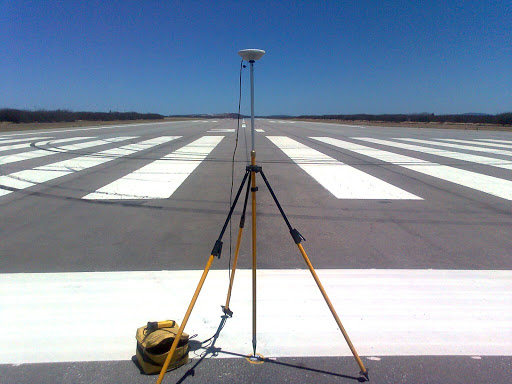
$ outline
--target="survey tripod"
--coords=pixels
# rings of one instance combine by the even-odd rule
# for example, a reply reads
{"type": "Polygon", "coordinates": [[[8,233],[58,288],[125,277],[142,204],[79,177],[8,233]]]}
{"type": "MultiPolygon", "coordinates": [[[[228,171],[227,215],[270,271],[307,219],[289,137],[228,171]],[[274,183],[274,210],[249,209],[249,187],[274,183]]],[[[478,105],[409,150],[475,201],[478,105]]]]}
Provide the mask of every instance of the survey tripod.
{"type": "Polygon", "coordinates": [[[240,221],[239,230],[227,296],[226,303],[222,308],[225,315],[230,317],[234,314],[229,307],[230,300],[238,258],[248,202],[249,190],[251,193],[252,219],[252,338],[253,354],[249,356],[250,361],[263,360],[256,353],[256,233],[256,193],[259,189],[256,185],[256,174],[260,174],[284,220],[294,241],[303,257],[335,320],[353,355],[361,370],[360,374],[368,380],[368,372],[355,349],[319,279],[301,243],[305,239],[298,230],[292,227],[266,177],[261,167],[256,165],[254,117],[254,62],[264,55],[266,51],[255,49],[247,49],[238,52],[242,59],[250,63],[251,97],[251,134],[252,138],[251,163],[246,167],[245,174],[230,209],[219,236],[214,245],[207,263],[186,313],[157,380],[157,384],[161,384],[172,357],[175,352],[181,337],[215,257],[220,258],[223,243],[222,239],[245,184],[247,182],[244,205],[240,221]]]}
{"type": "Polygon", "coordinates": [[[332,314],[355,359],[361,370],[360,374],[368,380],[368,372],[355,349],[314,269],[301,243],[305,239],[298,230],[292,227],[286,215],[261,167],[255,164],[255,151],[251,151],[251,164],[246,167],[245,173],[218,238],[214,245],[207,263],[180,327],[158,378],[157,384],[161,383],[173,355],[196,302],[211,266],[216,257],[220,259],[223,244],[222,239],[244,187],[247,182],[242,214],[240,220],[238,235],[226,302],[222,309],[227,316],[231,317],[233,313],[229,307],[240,247],[243,230],[245,225],[246,211],[250,191],[251,192],[252,214],[252,270],[253,316],[252,339],[253,351],[252,360],[262,359],[256,355],[256,230],[256,193],[259,189],[256,185],[256,173],[260,174],[289,230],[291,237],[297,246],[332,314]]]}

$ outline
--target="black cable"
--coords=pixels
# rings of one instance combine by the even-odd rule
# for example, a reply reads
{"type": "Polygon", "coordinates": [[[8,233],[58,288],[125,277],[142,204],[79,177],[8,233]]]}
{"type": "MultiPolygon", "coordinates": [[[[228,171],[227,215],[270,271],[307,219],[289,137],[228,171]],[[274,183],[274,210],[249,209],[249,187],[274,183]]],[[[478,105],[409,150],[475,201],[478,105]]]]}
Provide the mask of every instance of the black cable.
{"type": "MultiPolygon", "coordinates": [[[[240,127],[240,115],[241,107],[242,85],[242,80],[243,58],[240,63],[239,84],[239,101],[238,105],[237,126],[235,142],[235,145],[232,158],[231,186],[230,193],[230,208],[232,204],[232,198],[234,183],[234,171],[235,157],[238,144],[239,131],[240,127]]],[[[231,278],[231,270],[232,248],[232,219],[229,223],[230,228],[229,235],[229,252],[228,271],[229,281],[231,278]]]]}

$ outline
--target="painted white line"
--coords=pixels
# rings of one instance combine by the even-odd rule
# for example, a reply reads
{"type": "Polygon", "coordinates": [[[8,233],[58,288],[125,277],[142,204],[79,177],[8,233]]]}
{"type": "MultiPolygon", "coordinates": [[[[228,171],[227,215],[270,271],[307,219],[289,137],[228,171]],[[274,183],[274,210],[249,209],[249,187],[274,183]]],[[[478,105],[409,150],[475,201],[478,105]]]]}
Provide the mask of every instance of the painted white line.
{"type": "Polygon", "coordinates": [[[16,143],[30,141],[39,141],[45,139],[52,138],[50,137],[34,137],[30,138],[26,138],[10,139],[1,139],[0,141],[0,145],[2,145],[10,143],[16,143]]]}
{"type": "MultiPolygon", "coordinates": [[[[172,122],[167,122],[145,123],[130,124],[118,125],[96,126],[81,128],[69,129],[63,130],[65,129],[57,130],[47,130],[39,131],[43,134],[51,133],[70,132],[86,130],[108,129],[113,128],[131,127],[147,125],[173,124],[178,123],[186,123],[191,121],[174,121],[172,122]]],[[[8,134],[0,136],[0,138],[6,137],[9,138],[13,136],[28,135],[33,135],[37,133],[33,132],[22,133],[16,134],[8,134]]]]}
{"type": "Polygon", "coordinates": [[[57,144],[74,141],[85,140],[91,140],[96,138],[96,136],[83,136],[81,137],[75,137],[60,139],[52,140],[48,142],[48,145],[52,145],[57,144]]]}
{"type": "MultiPolygon", "coordinates": [[[[0,146],[0,152],[2,152],[20,149],[29,149],[32,147],[32,143],[20,143],[18,144],[14,144],[2,146],[0,146]]],[[[38,143],[43,140],[49,138],[47,137],[42,137],[33,141],[37,143],[38,143]]],[[[4,144],[5,143],[0,143],[0,145],[4,144]]]]}
{"type": "MultiPolygon", "coordinates": [[[[483,156],[457,152],[442,149],[430,148],[420,146],[411,144],[407,144],[386,140],[370,138],[353,137],[353,139],[365,141],[403,149],[426,153],[432,155],[444,157],[491,166],[512,170],[512,161],[502,160],[494,158],[483,156]]],[[[423,140],[424,144],[429,144],[428,140],[423,140]]],[[[437,142],[431,142],[430,144],[437,145],[437,142]]],[[[395,140],[403,140],[400,138],[395,138],[395,140]]]]}
{"type": "MultiPolygon", "coordinates": [[[[508,144],[504,147],[512,147],[512,140],[508,140],[490,139],[478,139],[476,140],[483,141],[487,141],[495,143],[499,143],[508,144]]],[[[483,142],[482,144],[484,144],[483,142]]]]}
{"type": "MultiPolygon", "coordinates": [[[[353,343],[361,356],[442,355],[484,356],[489,355],[512,356],[512,271],[436,270],[323,270],[316,270],[353,343]]],[[[109,272],[29,274],[0,274],[0,329],[9,330],[0,334],[0,345],[9,347],[0,349],[0,364],[89,361],[128,360],[134,354],[136,329],[150,321],[172,319],[181,321],[203,271],[109,272]],[[153,303],[172,303],[172,305],[139,305],[148,301],[148,292],[153,303]]],[[[267,357],[306,356],[351,356],[350,352],[308,270],[258,270],[258,308],[257,351],[267,357]],[[315,338],[309,331],[314,323],[315,338]]],[[[251,352],[251,270],[237,270],[231,305],[235,315],[228,320],[215,345],[224,351],[246,355],[251,352]]],[[[221,320],[220,304],[224,303],[228,283],[225,271],[211,270],[209,274],[185,330],[190,334],[198,333],[197,340],[202,341],[214,334],[221,320]]],[[[221,352],[217,357],[233,357],[221,352]]]]}
{"type": "Polygon", "coordinates": [[[0,185],[18,189],[24,189],[32,186],[87,169],[116,159],[125,156],[154,147],[179,138],[179,136],[164,136],[146,140],[141,142],[103,151],[89,155],[82,156],[38,167],[31,169],[0,176],[0,185]]]}
{"type": "Polygon", "coordinates": [[[262,129],[255,129],[256,132],[262,133],[266,132],[262,129]]]}
{"type": "Polygon", "coordinates": [[[221,133],[225,132],[228,133],[235,132],[235,129],[225,129],[220,128],[216,129],[212,129],[206,132],[211,133],[221,133]]]}
{"type": "Polygon", "coordinates": [[[300,167],[336,197],[339,199],[404,199],[421,200],[423,199],[346,164],[285,136],[266,136],[300,167]]]}
{"type": "Polygon", "coordinates": [[[454,183],[483,192],[512,201],[512,181],[502,179],[482,174],[435,163],[378,149],[340,140],[327,137],[311,137],[314,139],[344,149],[412,170],[416,172],[424,174],[454,183]]]}
{"type": "MultiPolygon", "coordinates": [[[[479,152],[484,152],[490,154],[497,154],[509,156],[512,156],[512,150],[497,149],[489,147],[481,146],[484,145],[495,146],[500,144],[483,143],[464,140],[446,139],[435,139],[438,140],[443,140],[443,142],[440,142],[436,145],[454,148],[461,149],[469,150],[479,152]],[[470,144],[472,145],[466,145],[456,144],[444,142],[445,141],[450,141],[470,144]]],[[[418,139],[403,139],[409,141],[422,143],[424,140],[418,139]]]]}
{"type": "MultiPolygon", "coordinates": [[[[473,146],[476,146],[485,150],[489,148],[493,149],[498,148],[510,148],[512,147],[512,143],[507,144],[503,144],[495,142],[491,142],[471,140],[452,139],[438,138],[437,140],[445,141],[464,144],[469,144],[473,146]]],[[[509,153],[512,153],[512,151],[509,151],[509,153]]],[[[447,143],[442,143],[445,144],[447,143]]]]}
{"type": "Polygon", "coordinates": [[[197,140],[121,178],[101,188],[94,192],[83,197],[85,199],[158,199],[169,198],[175,191],[220,142],[224,136],[205,136],[197,140]]]}
{"type": "MultiPolygon", "coordinates": [[[[12,163],[25,160],[43,157],[71,151],[75,151],[96,146],[109,144],[136,138],[136,136],[122,136],[124,137],[119,137],[97,140],[57,147],[53,146],[48,149],[39,149],[22,153],[0,156],[0,165],[12,163]]],[[[57,140],[36,143],[40,146],[54,145],[68,139],[63,139],[57,140]]],[[[79,138],[75,137],[74,139],[91,139],[91,137],[87,137],[79,138]]]]}

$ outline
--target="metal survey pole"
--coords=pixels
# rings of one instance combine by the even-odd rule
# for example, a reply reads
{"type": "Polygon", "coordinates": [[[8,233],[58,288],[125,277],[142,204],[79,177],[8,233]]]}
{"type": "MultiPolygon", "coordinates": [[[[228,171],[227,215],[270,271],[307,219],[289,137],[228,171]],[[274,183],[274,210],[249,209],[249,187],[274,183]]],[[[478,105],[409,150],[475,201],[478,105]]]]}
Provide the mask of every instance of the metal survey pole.
{"type": "Polygon", "coordinates": [[[257,329],[256,331],[256,274],[257,263],[256,250],[256,193],[257,189],[256,184],[256,163],[255,140],[254,115],[254,62],[262,57],[266,52],[262,50],[251,49],[247,50],[242,50],[238,52],[241,57],[250,63],[251,111],[251,136],[252,140],[251,153],[251,165],[249,168],[251,171],[251,183],[252,219],[252,307],[253,311],[252,322],[252,339],[253,353],[252,358],[256,360],[257,329]]]}
{"type": "Polygon", "coordinates": [[[251,150],[255,152],[255,138],[254,117],[254,69],[253,64],[254,66],[254,60],[250,60],[250,75],[251,97],[251,131],[252,145],[251,150]]]}

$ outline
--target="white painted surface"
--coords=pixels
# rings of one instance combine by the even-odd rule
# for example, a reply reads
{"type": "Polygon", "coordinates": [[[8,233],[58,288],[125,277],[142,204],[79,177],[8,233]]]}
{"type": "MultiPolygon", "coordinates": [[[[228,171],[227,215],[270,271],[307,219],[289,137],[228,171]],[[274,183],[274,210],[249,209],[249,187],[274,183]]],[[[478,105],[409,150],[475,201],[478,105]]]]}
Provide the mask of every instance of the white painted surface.
{"type": "MultiPolygon", "coordinates": [[[[435,270],[316,270],[360,356],[423,355],[512,356],[512,271],[435,270]]],[[[0,334],[0,364],[8,364],[75,361],[129,360],[135,351],[135,331],[149,321],[172,319],[181,321],[203,271],[188,271],[60,273],[36,274],[0,274],[0,329],[6,330],[0,334]]],[[[258,270],[257,352],[269,357],[300,356],[351,356],[350,352],[308,270],[258,270]]],[[[228,320],[216,344],[221,350],[242,354],[251,354],[251,270],[237,270],[231,306],[235,316],[228,320]]],[[[202,341],[213,335],[218,327],[228,285],[227,271],[210,271],[186,329],[189,334],[198,333],[197,340],[202,341]]],[[[220,352],[218,357],[232,357],[220,352]]]]}
{"type": "MultiPolygon", "coordinates": [[[[512,161],[503,160],[489,157],[452,151],[441,149],[418,146],[419,145],[407,144],[386,140],[371,138],[352,137],[355,139],[398,148],[420,152],[432,155],[450,158],[460,160],[507,169],[512,170],[512,161]]],[[[421,141],[426,144],[437,145],[437,142],[430,142],[426,139],[421,141]]],[[[406,139],[396,138],[395,140],[408,140],[406,139]]]]}
{"type": "Polygon", "coordinates": [[[18,189],[28,188],[32,186],[87,169],[116,159],[125,156],[171,141],[180,136],[172,136],[168,137],[164,136],[147,140],[141,142],[103,151],[89,155],[86,155],[49,164],[31,169],[0,176],[0,185],[18,189]]]}
{"type": "MultiPolygon", "coordinates": [[[[497,154],[501,155],[512,156],[512,150],[508,150],[479,146],[480,145],[485,143],[463,140],[441,139],[435,139],[438,140],[445,140],[443,142],[439,142],[435,145],[441,146],[479,152],[484,152],[488,154],[497,154]],[[444,142],[445,141],[450,141],[466,143],[471,145],[466,145],[450,143],[444,142]]],[[[420,143],[424,142],[426,140],[416,139],[402,139],[408,141],[420,143]]],[[[488,145],[494,145],[489,143],[488,145]]]]}
{"type": "Polygon", "coordinates": [[[256,127],[255,131],[259,133],[263,133],[266,132],[262,129],[257,129],[256,127]]]}
{"type": "Polygon", "coordinates": [[[311,137],[311,138],[334,146],[370,157],[434,177],[464,186],[502,198],[512,201],[512,181],[502,179],[495,177],[448,166],[382,150],[328,137],[311,137]]]}
{"type": "Polygon", "coordinates": [[[506,147],[512,147],[512,138],[511,140],[507,140],[491,139],[478,139],[476,140],[483,141],[487,141],[495,143],[500,143],[507,144],[506,147]]]}
{"type": "Polygon", "coordinates": [[[421,200],[421,198],[348,165],[290,138],[283,136],[267,136],[267,138],[279,148],[300,167],[336,197],[339,199],[406,199],[421,200]]]}
{"type": "MultiPolygon", "coordinates": [[[[496,142],[474,141],[473,140],[451,139],[440,138],[435,140],[439,140],[446,141],[465,144],[469,144],[477,146],[483,145],[482,149],[486,150],[490,147],[491,148],[497,148],[495,147],[502,148],[510,148],[512,143],[508,142],[508,146],[507,144],[503,144],[496,142]]],[[[512,153],[512,150],[507,152],[512,153]]],[[[490,140],[493,141],[495,140],[490,140]]]]}
{"type": "MultiPolygon", "coordinates": [[[[38,131],[40,134],[69,132],[88,130],[92,130],[105,129],[116,128],[131,127],[147,125],[173,124],[176,123],[187,123],[187,121],[174,121],[172,122],[162,122],[144,123],[130,124],[118,125],[96,126],[82,128],[64,129],[50,130],[38,131]]],[[[0,138],[8,138],[16,136],[27,135],[33,135],[37,133],[31,132],[12,134],[0,135],[0,138]]],[[[194,122],[193,120],[189,122],[194,122]]]]}
{"type": "MultiPolygon", "coordinates": [[[[109,144],[136,138],[135,136],[125,136],[121,137],[117,137],[113,138],[90,141],[58,147],[54,145],[68,139],[66,139],[41,142],[37,145],[44,146],[51,145],[51,148],[47,149],[40,149],[19,153],[1,156],[0,157],[0,165],[12,163],[20,161],[38,158],[68,152],[89,148],[96,146],[109,144]]],[[[73,138],[76,139],[86,139],[86,137],[80,138],[73,138]]]]}
{"type": "Polygon", "coordinates": [[[215,128],[208,131],[206,132],[211,133],[230,133],[235,132],[235,129],[227,129],[219,128],[215,129],[215,128]]]}
{"type": "Polygon", "coordinates": [[[98,138],[95,136],[79,136],[77,137],[73,137],[61,139],[52,140],[48,142],[48,145],[53,146],[56,144],[58,144],[75,141],[88,140],[92,140],[98,138]]]}
{"type": "MultiPolygon", "coordinates": [[[[24,149],[28,149],[32,148],[32,143],[22,143],[7,145],[2,145],[8,141],[6,141],[0,143],[0,152],[3,152],[13,150],[24,149]]],[[[43,137],[34,141],[35,144],[40,144],[43,139],[47,139],[47,137],[43,137]]]]}
{"type": "Polygon", "coordinates": [[[2,146],[9,143],[17,143],[29,141],[38,141],[50,138],[52,137],[33,137],[32,138],[28,138],[8,139],[0,139],[0,145],[2,146]]]}
{"type": "Polygon", "coordinates": [[[83,197],[85,199],[156,199],[169,198],[175,191],[220,142],[224,136],[205,136],[163,157],[103,187],[94,192],[83,197]]]}

